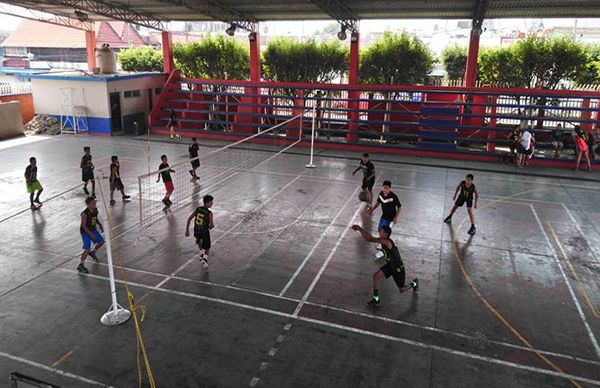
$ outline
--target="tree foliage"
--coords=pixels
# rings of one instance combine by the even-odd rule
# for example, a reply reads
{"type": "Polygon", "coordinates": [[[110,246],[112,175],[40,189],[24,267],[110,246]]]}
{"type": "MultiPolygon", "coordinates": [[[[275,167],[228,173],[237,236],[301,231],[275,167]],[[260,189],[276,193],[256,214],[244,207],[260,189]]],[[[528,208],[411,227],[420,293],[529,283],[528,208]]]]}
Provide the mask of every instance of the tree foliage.
{"type": "Polygon", "coordinates": [[[163,71],[163,56],[162,51],[149,46],[144,47],[135,47],[121,50],[117,55],[118,62],[122,70],[127,71],[150,72],[163,71]]]}
{"type": "Polygon", "coordinates": [[[575,82],[580,85],[595,84],[600,83],[600,45],[588,45],[585,47],[587,59],[586,63],[581,71],[578,72],[575,77],[575,82]]]}
{"type": "Polygon", "coordinates": [[[502,87],[513,87],[554,89],[561,80],[574,79],[585,66],[587,59],[586,51],[584,45],[563,37],[548,38],[531,35],[509,46],[482,50],[479,60],[479,79],[487,84],[502,87]]]}
{"type": "Polygon", "coordinates": [[[289,38],[277,38],[269,43],[263,54],[263,77],[271,81],[290,82],[329,83],[342,75],[347,71],[349,50],[341,45],[338,41],[333,41],[318,43],[312,39],[306,42],[299,42],[289,38]]]}
{"type": "Polygon", "coordinates": [[[199,78],[245,80],[249,78],[249,50],[247,46],[232,38],[228,38],[220,35],[215,37],[209,36],[198,42],[193,42],[182,44],[175,44],[173,48],[173,53],[176,65],[181,70],[184,77],[199,78]]]}
{"type": "Polygon", "coordinates": [[[361,53],[360,75],[362,83],[375,84],[420,84],[425,82],[433,67],[433,55],[427,46],[420,39],[405,32],[396,34],[386,31],[382,37],[371,45],[361,53]]]}
{"type": "Polygon", "coordinates": [[[467,61],[467,48],[459,45],[455,44],[445,48],[441,54],[441,60],[444,67],[447,73],[448,80],[462,80],[465,74],[467,61]]]}

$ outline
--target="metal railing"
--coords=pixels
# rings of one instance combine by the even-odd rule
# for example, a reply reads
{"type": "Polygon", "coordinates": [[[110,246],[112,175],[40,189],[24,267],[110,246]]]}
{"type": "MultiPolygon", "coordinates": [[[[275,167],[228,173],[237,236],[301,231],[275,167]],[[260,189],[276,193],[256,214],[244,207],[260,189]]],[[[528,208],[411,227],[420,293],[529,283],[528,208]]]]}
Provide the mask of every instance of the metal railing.
{"type": "Polygon", "coordinates": [[[32,86],[31,82],[8,82],[6,83],[0,83],[0,96],[6,96],[24,94],[28,94],[32,93],[32,86]]]}

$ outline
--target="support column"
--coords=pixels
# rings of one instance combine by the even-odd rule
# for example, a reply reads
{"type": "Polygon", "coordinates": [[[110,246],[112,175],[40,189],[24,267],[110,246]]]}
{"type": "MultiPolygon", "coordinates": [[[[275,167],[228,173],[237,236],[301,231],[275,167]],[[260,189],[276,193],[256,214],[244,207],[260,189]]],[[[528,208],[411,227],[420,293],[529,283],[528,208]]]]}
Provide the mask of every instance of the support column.
{"type": "MultiPolygon", "coordinates": [[[[358,133],[359,126],[358,124],[359,114],[358,110],[360,105],[356,100],[360,98],[360,91],[349,91],[348,94],[348,111],[347,113],[348,123],[347,142],[354,142],[358,141],[358,133]]],[[[359,84],[359,32],[352,32],[351,35],[350,49],[349,66],[349,80],[348,78],[349,85],[355,85],[359,84]]]]}
{"type": "Polygon", "coordinates": [[[96,38],[95,31],[85,31],[86,45],[86,52],[87,58],[88,70],[91,71],[96,67],[97,67],[96,62],[95,50],[96,48],[96,38]]]}
{"type": "Polygon", "coordinates": [[[261,78],[260,48],[260,37],[259,33],[255,32],[251,32],[249,35],[250,53],[250,80],[253,82],[260,82],[261,78]]]}
{"type": "Polygon", "coordinates": [[[172,48],[172,36],[171,32],[163,31],[162,34],[163,63],[163,72],[169,74],[175,69],[172,48]]]}
{"type": "Polygon", "coordinates": [[[471,33],[468,51],[467,62],[465,77],[465,87],[475,87],[477,78],[477,74],[478,56],[481,32],[481,28],[472,28],[471,33]]]}

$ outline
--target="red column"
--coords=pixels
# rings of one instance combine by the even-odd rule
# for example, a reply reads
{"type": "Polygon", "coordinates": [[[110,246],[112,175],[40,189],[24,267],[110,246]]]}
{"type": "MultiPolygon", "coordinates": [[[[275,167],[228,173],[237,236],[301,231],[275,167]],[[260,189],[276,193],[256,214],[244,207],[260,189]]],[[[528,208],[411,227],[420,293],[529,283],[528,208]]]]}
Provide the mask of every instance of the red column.
{"type": "Polygon", "coordinates": [[[467,64],[465,76],[465,87],[475,87],[477,78],[477,71],[478,57],[480,38],[481,30],[473,28],[471,32],[469,47],[468,49],[467,64]]]}
{"type": "Polygon", "coordinates": [[[88,70],[92,71],[96,66],[97,68],[96,61],[95,51],[96,47],[96,38],[95,31],[85,31],[86,45],[86,51],[88,67],[88,70]]]}
{"type": "Polygon", "coordinates": [[[172,37],[171,32],[163,31],[162,34],[163,63],[163,72],[170,74],[175,68],[172,49],[172,37]]]}
{"type": "MultiPolygon", "coordinates": [[[[348,123],[347,142],[354,142],[358,141],[358,135],[357,133],[359,126],[357,122],[359,118],[359,114],[358,110],[360,105],[358,101],[354,101],[360,97],[360,91],[348,91],[348,107],[349,109],[347,113],[348,123]]],[[[351,37],[349,64],[349,80],[348,78],[349,85],[355,85],[359,84],[359,32],[352,32],[351,37]]]]}
{"type": "Polygon", "coordinates": [[[250,54],[250,80],[253,82],[260,82],[261,78],[260,48],[260,35],[256,32],[252,32],[249,34],[250,54]]]}

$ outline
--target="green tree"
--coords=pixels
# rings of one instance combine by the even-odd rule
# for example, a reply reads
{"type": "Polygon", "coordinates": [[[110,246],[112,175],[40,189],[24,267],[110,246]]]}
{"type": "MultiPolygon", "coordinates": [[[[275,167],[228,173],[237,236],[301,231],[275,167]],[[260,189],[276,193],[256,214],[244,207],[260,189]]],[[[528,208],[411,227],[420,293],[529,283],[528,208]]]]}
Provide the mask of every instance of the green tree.
{"type": "Polygon", "coordinates": [[[585,47],[587,59],[586,63],[581,71],[578,72],[575,77],[575,82],[579,85],[583,85],[596,84],[600,83],[600,45],[588,45],[585,47]]]}
{"type": "Polygon", "coordinates": [[[517,88],[523,88],[528,87],[528,80],[523,68],[521,59],[513,46],[508,47],[488,48],[481,48],[478,61],[478,77],[484,84],[496,87],[517,88]]]}
{"type": "Polygon", "coordinates": [[[117,55],[118,62],[122,70],[127,71],[151,72],[158,71],[163,71],[163,56],[162,51],[149,46],[144,47],[135,47],[121,50],[117,55]]]}
{"type": "Polygon", "coordinates": [[[182,44],[175,44],[173,48],[173,53],[176,65],[181,70],[184,77],[197,78],[223,79],[244,80],[249,79],[249,50],[247,46],[232,38],[228,38],[220,35],[215,37],[209,36],[198,42],[193,42],[182,44]]]}
{"type": "Polygon", "coordinates": [[[263,77],[271,81],[290,82],[323,83],[329,83],[341,76],[347,71],[347,65],[349,50],[336,41],[318,43],[311,39],[306,42],[299,42],[289,38],[277,38],[269,43],[263,54],[263,77]]]}
{"type": "Polygon", "coordinates": [[[433,55],[427,46],[420,39],[405,32],[396,35],[386,31],[382,37],[361,53],[360,75],[362,83],[375,84],[421,84],[425,82],[433,67],[433,55]]]}
{"type": "Polygon", "coordinates": [[[441,60],[444,67],[447,73],[447,78],[450,80],[462,80],[465,74],[467,61],[467,48],[459,45],[455,44],[445,48],[441,55],[441,60]]]}

